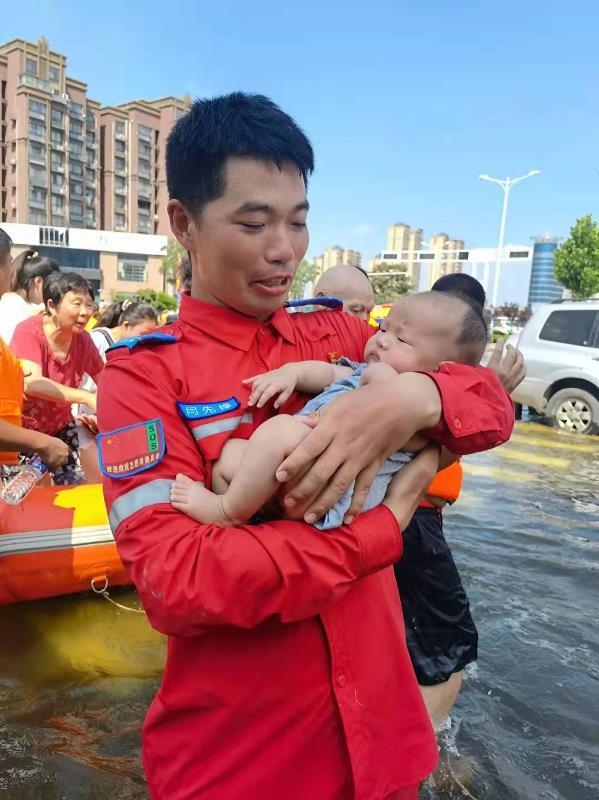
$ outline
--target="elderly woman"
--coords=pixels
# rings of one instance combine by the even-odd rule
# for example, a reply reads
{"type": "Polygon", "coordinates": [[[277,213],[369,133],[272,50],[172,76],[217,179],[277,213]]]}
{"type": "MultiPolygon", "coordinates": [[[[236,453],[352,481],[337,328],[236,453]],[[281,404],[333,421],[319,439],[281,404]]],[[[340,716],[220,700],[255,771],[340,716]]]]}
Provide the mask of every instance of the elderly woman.
{"type": "Polygon", "coordinates": [[[79,442],[70,404],[77,403],[85,404],[95,411],[96,397],[94,393],[78,388],[85,373],[96,382],[103,368],[103,361],[85,328],[91,313],[93,301],[92,290],[88,283],[78,274],[57,272],[47,278],[43,285],[44,315],[31,317],[17,325],[11,341],[11,349],[21,361],[25,374],[26,399],[23,410],[23,424],[28,427],[59,438],[68,445],[70,452],[68,462],[51,474],[55,483],[61,485],[81,482],[82,477],[78,465],[79,442]]]}
{"type": "Polygon", "coordinates": [[[18,323],[43,310],[43,282],[51,274],[60,270],[57,262],[49,258],[37,255],[33,249],[28,249],[14,259],[11,270],[11,286],[10,291],[5,292],[0,299],[0,335],[8,345],[18,323]]]}

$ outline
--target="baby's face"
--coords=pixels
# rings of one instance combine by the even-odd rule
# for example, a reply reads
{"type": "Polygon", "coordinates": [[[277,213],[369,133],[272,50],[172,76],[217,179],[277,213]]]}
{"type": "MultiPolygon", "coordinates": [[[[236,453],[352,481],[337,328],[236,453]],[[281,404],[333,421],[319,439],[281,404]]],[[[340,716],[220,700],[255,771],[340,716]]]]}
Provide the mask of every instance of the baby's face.
{"type": "Polygon", "coordinates": [[[365,362],[370,363],[382,362],[388,364],[398,373],[414,371],[432,371],[437,369],[442,362],[456,360],[457,354],[456,337],[459,330],[463,314],[459,306],[453,303],[446,304],[426,296],[413,295],[402,299],[393,306],[387,318],[382,321],[380,329],[368,342],[365,349],[365,362]]]}

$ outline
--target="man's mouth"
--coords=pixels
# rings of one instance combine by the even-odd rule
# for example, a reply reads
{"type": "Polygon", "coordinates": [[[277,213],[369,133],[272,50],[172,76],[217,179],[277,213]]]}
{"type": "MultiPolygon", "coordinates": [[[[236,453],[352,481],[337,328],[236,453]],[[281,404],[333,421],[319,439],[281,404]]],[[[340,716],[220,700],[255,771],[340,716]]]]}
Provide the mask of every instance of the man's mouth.
{"type": "Polygon", "coordinates": [[[291,278],[288,276],[276,276],[278,277],[267,278],[259,280],[253,281],[253,285],[263,293],[271,295],[281,294],[287,291],[291,283],[291,278]]]}

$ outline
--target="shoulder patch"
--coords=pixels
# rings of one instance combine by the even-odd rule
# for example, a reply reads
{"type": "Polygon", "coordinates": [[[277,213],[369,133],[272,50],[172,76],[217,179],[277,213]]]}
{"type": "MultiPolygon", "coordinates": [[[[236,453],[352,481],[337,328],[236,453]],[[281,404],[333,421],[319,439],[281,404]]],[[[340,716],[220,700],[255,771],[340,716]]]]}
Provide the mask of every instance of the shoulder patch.
{"type": "Polygon", "coordinates": [[[131,476],[154,467],[162,461],[165,451],[165,441],[162,423],[160,418],[141,422],[106,433],[97,435],[99,463],[102,474],[108,477],[119,479],[131,476]]]}
{"type": "Polygon", "coordinates": [[[334,297],[316,297],[314,298],[309,298],[298,300],[287,301],[285,305],[286,308],[295,308],[313,305],[318,305],[333,309],[336,309],[343,306],[343,302],[341,299],[334,297]]]}
{"type": "Polygon", "coordinates": [[[122,339],[108,348],[107,352],[120,348],[126,347],[130,350],[139,345],[145,346],[163,344],[169,344],[177,342],[177,337],[170,334],[156,332],[138,336],[122,339]]]}

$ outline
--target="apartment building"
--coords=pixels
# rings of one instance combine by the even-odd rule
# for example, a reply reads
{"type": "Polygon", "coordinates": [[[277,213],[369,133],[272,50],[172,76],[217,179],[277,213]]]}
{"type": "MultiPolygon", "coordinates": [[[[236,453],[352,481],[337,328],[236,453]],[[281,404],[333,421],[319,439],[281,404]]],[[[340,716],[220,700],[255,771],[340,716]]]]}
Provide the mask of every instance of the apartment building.
{"type": "Polygon", "coordinates": [[[361,267],[362,256],[360,252],[343,248],[337,245],[327,249],[322,255],[313,258],[313,263],[316,269],[315,274],[315,281],[328,269],[335,266],[342,265],[361,267]]]}
{"type": "Polygon", "coordinates": [[[50,50],[45,39],[41,38],[36,44],[17,39],[0,46],[0,222],[109,230],[149,234],[167,234],[169,230],[166,208],[167,196],[164,156],[167,137],[176,120],[189,108],[192,99],[169,97],[154,101],[136,100],[119,106],[102,108],[99,102],[88,97],[87,84],[68,76],[66,56],[50,50]]]}
{"type": "Polygon", "coordinates": [[[462,264],[459,259],[459,252],[464,250],[465,244],[463,240],[452,239],[447,233],[440,233],[431,237],[430,244],[430,249],[435,253],[434,258],[429,272],[430,286],[441,276],[462,271],[462,264]]]}

